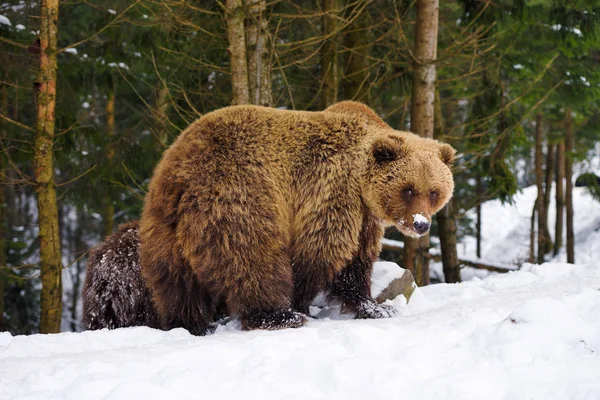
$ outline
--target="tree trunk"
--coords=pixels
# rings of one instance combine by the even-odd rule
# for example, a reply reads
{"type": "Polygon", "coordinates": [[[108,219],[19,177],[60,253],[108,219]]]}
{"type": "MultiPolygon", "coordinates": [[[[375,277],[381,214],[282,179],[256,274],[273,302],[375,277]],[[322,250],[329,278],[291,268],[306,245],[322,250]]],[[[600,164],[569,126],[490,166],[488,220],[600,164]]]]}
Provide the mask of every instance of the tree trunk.
{"type": "Polygon", "coordinates": [[[543,138],[542,117],[540,113],[536,117],[535,152],[535,172],[537,192],[536,204],[538,221],[537,232],[538,243],[537,244],[537,263],[541,265],[544,261],[544,252],[546,241],[544,235],[546,230],[544,226],[544,216],[546,215],[544,211],[544,199],[543,176],[542,163],[543,165],[543,153],[542,148],[543,138]]]}
{"type": "Polygon", "coordinates": [[[227,8],[227,31],[229,43],[228,51],[230,56],[231,64],[231,68],[232,96],[233,94],[232,104],[237,105],[246,104],[250,104],[250,96],[248,78],[248,66],[244,20],[245,18],[243,4],[243,0],[227,0],[226,4],[227,8]]]}
{"type": "MultiPolygon", "coordinates": [[[[7,330],[4,318],[5,305],[4,298],[6,282],[7,263],[6,254],[7,249],[6,242],[6,209],[5,182],[0,182],[0,332],[7,330]]],[[[0,103],[0,112],[3,115],[8,115],[8,102],[7,85],[1,84],[2,89],[0,103]]],[[[3,120],[0,123],[0,140],[2,144],[2,149],[4,149],[6,139],[8,134],[6,128],[7,122],[3,120]]],[[[3,151],[0,154],[0,176],[3,180],[5,176],[5,163],[4,159],[5,155],[3,151]]]]}
{"type": "MultiPolygon", "coordinates": [[[[437,215],[438,229],[444,277],[446,283],[455,283],[461,281],[460,270],[460,266],[457,249],[455,202],[453,198],[437,215]]],[[[435,91],[435,116],[434,120],[435,138],[442,139],[444,127],[439,89],[435,91]]]]}
{"type": "Polygon", "coordinates": [[[322,0],[322,11],[324,12],[323,21],[323,38],[324,42],[321,49],[321,55],[322,91],[321,95],[323,110],[338,101],[338,81],[339,77],[338,48],[337,41],[339,25],[338,20],[339,5],[338,0],[322,0]]]}
{"type": "MultiPolygon", "coordinates": [[[[115,90],[113,89],[108,96],[106,107],[106,133],[109,138],[109,141],[107,155],[107,165],[109,169],[113,169],[113,163],[115,155],[115,147],[112,141],[115,134],[115,90]]],[[[103,217],[103,237],[107,237],[112,234],[114,225],[114,204],[110,190],[104,190],[103,193],[102,207],[103,207],[102,213],[103,217]]]]}
{"type": "Polygon", "coordinates": [[[81,276],[82,272],[85,268],[83,255],[85,251],[85,245],[83,241],[83,224],[82,211],[77,211],[77,226],[73,236],[73,247],[74,251],[72,252],[77,260],[71,267],[75,269],[71,275],[73,280],[73,284],[70,309],[71,317],[71,331],[75,332],[78,330],[77,321],[78,321],[77,308],[81,286],[81,276]]]}
{"type": "Polygon", "coordinates": [[[548,143],[547,147],[546,166],[545,174],[544,197],[544,221],[543,221],[545,230],[544,233],[545,243],[544,250],[544,254],[547,254],[551,252],[553,246],[550,234],[548,223],[548,218],[551,193],[553,178],[554,165],[555,151],[555,145],[548,143]]]}
{"type": "Polygon", "coordinates": [[[477,200],[476,213],[476,255],[478,259],[482,257],[481,245],[482,237],[481,239],[482,223],[482,213],[483,189],[481,173],[479,170],[481,168],[479,164],[477,167],[476,182],[476,196],[477,200]]]}
{"type": "Polygon", "coordinates": [[[40,64],[35,86],[37,94],[37,120],[34,144],[34,165],[38,212],[41,278],[42,284],[40,333],[46,333],[59,332],[62,312],[62,268],[56,191],[54,177],[53,154],[55,119],[57,64],[56,50],[57,46],[58,0],[42,0],[41,4],[40,47],[40,64]]]}
{"type": "Polygon", "coordinates": [[[563,140],[556,147],[556,173],[555,171],[556,179],[555,178],[556,186],[555,195],[556,211],[555,234],[554,251],[554,256],[556,256],[562,246],[563,240],[564,203],[563,185],[565,173],[565,145],[563,140]]]}
{"type": "Polygon", "coordinates": [[[269,106],[273,105],[270,76],[271,68],[270,62],[268,22],[266,18],[266,0],[245,0],[248,16],[246,33],[249,90],[250,98],[250,103],[257,105],[269,106]]]}
{"type": "Polygon", "coordinates": [[[457,252],[456,221],[454,199],[452,199],[437,215],[438,228],[439,234],[441,253],[441,258],[443,266],[443,271],[446,283],[452,283],[461,282],[460,265],[457,252]]]}
{"type": "Polygon", "coordinates": [[[537,206],[537,201],[535,201],[533,207],[531,216],[530,229],[530,247],[528,263],[534,263],[536,259],[535,252],[535,245],[536,241],[535,230],[535,225],[537,206]]]}
{"type": "Polygon", "coordinates": [[[566,218],[566,232],[567,262],[570,263],[575,263],[574,247],[573,204],[572,195],[573,189],[572,172],[574,141],[574,135],[572,127],[572,120],[571,109],[567,108],[565,112],[565,168],[566,190],[565,196],[566,218]]]}
{"type": "MultiPolygon", "coordinates": [[[[414,56],[415,56],[414,64],[411,115],[411,130],[422,137],[433,138],[434,128],[436,69],[435,63],[437,55],[438,21],[439,7],[438,0],[417,0],[417,17],[415,31],[414,56]]],[[[418,285],[422,286],[429,284],[429,265],[428,261],[429,235],[426,235],[419,239],[405,238],[405,244],[404,261],[407,268],[411,269],[418,285]]]]}
{"type": "Polygon", "coordinates": [[[370,27],[370,16],[366,8],[368,2],[364,0],[359,0],[356,7],[358,14],[348,28],[348,32],[345,34],[344,39],[346,51],[345,63],[346,67],[344,73],[345,77],[344,92],[345,98],[360,101],[368,102],[369,84],[368,80],[369,76],[369,58],[372,40],[370,27]]]}

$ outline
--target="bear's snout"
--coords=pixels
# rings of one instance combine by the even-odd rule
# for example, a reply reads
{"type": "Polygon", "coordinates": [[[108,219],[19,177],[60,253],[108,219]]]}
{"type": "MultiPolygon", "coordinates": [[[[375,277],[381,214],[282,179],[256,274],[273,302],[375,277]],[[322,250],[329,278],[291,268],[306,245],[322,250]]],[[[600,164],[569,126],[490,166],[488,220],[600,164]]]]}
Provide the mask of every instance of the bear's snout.
{"type": "Polygon", "coordinates": [[[421,235],[425,234],[429,229],[430,227],[430,223],[426,221],[415,221],[413,225],[416,232],[421,235]]]}

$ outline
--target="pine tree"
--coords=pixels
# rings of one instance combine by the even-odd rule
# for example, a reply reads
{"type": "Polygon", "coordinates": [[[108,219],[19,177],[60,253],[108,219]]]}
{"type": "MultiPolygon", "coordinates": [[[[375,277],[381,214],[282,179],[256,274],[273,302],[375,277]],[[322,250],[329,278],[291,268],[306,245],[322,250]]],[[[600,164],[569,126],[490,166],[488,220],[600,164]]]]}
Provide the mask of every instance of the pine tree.
{"type": "Polygon", "coordinates": [[[37,97],[37,121],[34,147],[35,177],[38,206],[38,216],[40,251],[40,260],[42,287],[40,333],[47,333],[59,332],[62,312],[62,266],[57,204],[53,162],[56,97],[57,61],[58,16],[59,6],[58,0],[43,0],[41,4],[41,21],[39,41],[40,66],[38,75],[35,82],[37,97]]]}

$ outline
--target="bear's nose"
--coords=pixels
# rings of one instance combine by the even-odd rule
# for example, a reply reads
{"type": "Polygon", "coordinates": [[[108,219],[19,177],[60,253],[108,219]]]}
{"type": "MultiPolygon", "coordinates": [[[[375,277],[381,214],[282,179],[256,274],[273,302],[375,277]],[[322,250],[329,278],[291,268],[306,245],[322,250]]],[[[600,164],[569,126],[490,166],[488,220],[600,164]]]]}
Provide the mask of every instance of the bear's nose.
{"type": "Polygon", "coordinates": [[[430,228],[430,224],[429,222],[421,221],[417,221],[413,223],[415,231],[419,234],[423,234],[426,233],[429,229],[430,228]]]}

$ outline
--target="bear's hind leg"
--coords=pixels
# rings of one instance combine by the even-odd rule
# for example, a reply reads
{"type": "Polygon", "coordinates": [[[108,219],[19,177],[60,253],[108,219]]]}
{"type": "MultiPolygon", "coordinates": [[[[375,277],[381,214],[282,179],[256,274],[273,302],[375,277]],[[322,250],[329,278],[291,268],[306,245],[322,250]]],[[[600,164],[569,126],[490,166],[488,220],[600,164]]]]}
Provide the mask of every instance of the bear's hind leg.
{"type": "Polygon", "coordinates": [[[292,273],[289,251],[289,220],[282,193],[266,183],[258,172],[249,176],[244,176],[240,173],[228,175],[221,180],[217,196],[201,198],[204,194],[198,194],[200,207],[190,210],[181,216],[178,226],[178,237],[181,242],[184,256],[189,262],[198,280],[218,290],[219,297],[224,299],[227,310],[234,316],[240,318],[243,330],[297,328],[306,322],[304,315],[291,311],[291,301],[293,292],[292,273]]]}
{"type": "Polygon", "coordinates": [[[183,266],[172,267],[170,272],[166,266],[160,270],[164,274],[153,281],[153,297],[159,311],[161,327],[164,331],[180,327],[186,329],[193,335],[202,336],[210,332],[210,325],[216,312],[216,306],[208,291],[191,272],[191,268],[183,266]]]}

